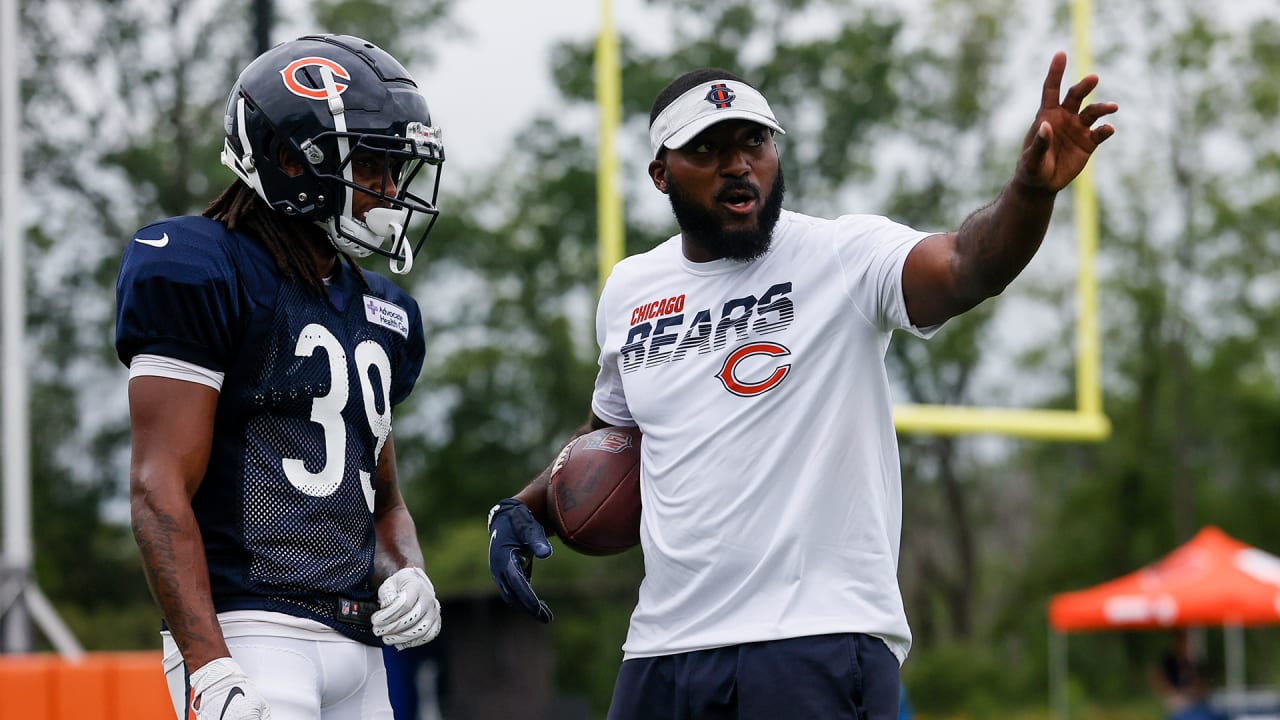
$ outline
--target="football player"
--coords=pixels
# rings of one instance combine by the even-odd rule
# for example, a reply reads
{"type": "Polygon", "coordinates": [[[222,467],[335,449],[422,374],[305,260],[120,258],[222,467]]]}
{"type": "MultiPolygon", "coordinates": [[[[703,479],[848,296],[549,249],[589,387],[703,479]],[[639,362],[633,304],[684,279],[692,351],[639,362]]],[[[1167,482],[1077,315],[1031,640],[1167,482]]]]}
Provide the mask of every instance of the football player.
{"type": "MultiPolygon", "coordinates": [[[[1050,63],[1041,102],[1012,177],[994,202],[969,216],[955,232],[925,233],[870,213],[822,219],[783,210],[784,181],[775,137],[784,131],[763,93],[730,72],[709,67],[681,75],[657,95],[650,115],[650,181],[669,200],[680,232],[658,247],[618,263],[604,287],[596,316],[600,357],[588,428],[636,425],[643,433],[640,484],[644,570],[609,713],[610,720],[654,720],[820,718],[827,720],[897,720],[900,666],[912,641],[896,577],[901,519],[900,466],[884,355],[895,329],[930,337],[942,323],[1002,291],[1034,255],[1046,232],[1057,193],[1071,182],[1114,128],[1094,123],[1117,110],[1115,103],[1083,103],[1099,80],[1090,74],[1061,95],[1066,56],[1060,53],[1050,63]]],[[[504,597],[541,620],[552,618],[529,584],[531,560],[551,553],[544,531],[546,472],[522,491],[490,510],[490,566],[504,597]]]]}
{"type": "Polygon", "coordinates": [[[242,71],[227,100],[222,161],[237,177],[202,215],[164,219],[140,229],[126,247],[117,284],[116,352],[129,369],[132,528],[163,618],[164,669],[178,718],[221,720],[253,718],[347,720],[392,717],[381,647],[409,648],[431,641],[440,630],[440,608],[398,485],[392,425],[393,407],[409,395],[423,363],[424,337],[418,304],[385,276],[361,269],[352,257],[385,256],[392,272],[407,273],[435,219],[443,145],[418,86],[398,60],[369,42],[347,35],[314,35],[283,43],[259,56],[242,71]],[[432,176],[425,195],[409,191],[420,173],[432,176]]]}

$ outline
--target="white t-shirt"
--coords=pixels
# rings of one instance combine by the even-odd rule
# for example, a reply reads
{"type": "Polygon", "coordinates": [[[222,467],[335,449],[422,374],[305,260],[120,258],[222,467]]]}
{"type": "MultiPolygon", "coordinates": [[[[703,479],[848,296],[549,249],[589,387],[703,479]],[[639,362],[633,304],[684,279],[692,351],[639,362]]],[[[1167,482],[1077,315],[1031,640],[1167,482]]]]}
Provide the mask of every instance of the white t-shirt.
{"type": "Polygon", "coordinates": [[[900,327],[926,338],[937,328],[912,329],[903,300],[901,276],[907,254],[926,234],[877,216],[856,215],[827,220],[784,211],[775,229],[770,252],[755,261],[688,262],[678,235],[649,252],[621,260],[606,283],[597,311],[597,338],[602,350],[592,409],[603,420],[642,429],[642,545],[646,571],[623,650],[626,658],[655,656],[757,641],[842,632],[861,632],[881,637],[902,662],[911,640],[897,581],[901,512],[900,466],[884,358],[892,330],[900,327]]]}

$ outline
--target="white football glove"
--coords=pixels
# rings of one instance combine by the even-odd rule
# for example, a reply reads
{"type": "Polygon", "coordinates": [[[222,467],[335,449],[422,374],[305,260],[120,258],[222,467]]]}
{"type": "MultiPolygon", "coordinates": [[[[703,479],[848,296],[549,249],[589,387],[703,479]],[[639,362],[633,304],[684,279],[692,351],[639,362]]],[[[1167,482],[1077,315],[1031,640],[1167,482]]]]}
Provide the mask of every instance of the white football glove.
{"type": "Polygon", "coordinates": [[[387,645],[394,645],[399,651],[425,644],[437,636],[441,628],[441,610],[433,585],[421,568],[412,567],[399,570],[380,585],[378,592],[380,608],[371,618],[373,632],[387,645]]]}
{"type": "Polygon", "coordinates": [[[235,661],[229,657],[222,657],[207,664],[190,674],[191,693],[197,720],[268,720],[271,716],[270,709],[265,699],[235,661]]]}

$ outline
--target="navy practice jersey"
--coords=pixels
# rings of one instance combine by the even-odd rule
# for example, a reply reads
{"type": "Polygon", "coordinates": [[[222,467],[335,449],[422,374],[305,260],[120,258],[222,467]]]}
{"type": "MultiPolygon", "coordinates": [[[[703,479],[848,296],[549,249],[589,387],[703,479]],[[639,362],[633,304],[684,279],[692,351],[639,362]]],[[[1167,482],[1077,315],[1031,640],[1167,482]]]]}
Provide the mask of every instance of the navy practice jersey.
{"type": "Polygon", "coordinates": [[[337,606],[343,599],[377,607],[372,579],[375,538],[372,515],[375,463],[391,428],[391,408],[409,395],[421,368],[424,352],[422,322],[416,302],[386,278],[338,263],[326,299],[294,281],[285,280],[262,244],[207,218],[180,216],[141,229],[124,254],[117,286],[117,354],[127,366],[139,353],[170,357],[224,373],[207,472],[192,504],[203,536],[216,610],[261,609],[315,619],[367,644],[380,645],[369,629],[340,621],[337,606]]]}

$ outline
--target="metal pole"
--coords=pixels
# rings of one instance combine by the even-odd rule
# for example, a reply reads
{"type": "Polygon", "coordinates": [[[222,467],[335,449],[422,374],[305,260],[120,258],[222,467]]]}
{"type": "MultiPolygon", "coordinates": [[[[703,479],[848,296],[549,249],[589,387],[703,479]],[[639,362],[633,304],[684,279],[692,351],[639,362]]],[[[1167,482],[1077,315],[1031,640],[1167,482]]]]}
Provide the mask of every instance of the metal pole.
{"type": "Polygon", "coordinates": [[[253,6],[254,10],[254,34],[257,54],[261,54],[271,48],[271,30],[273,22],[273,13],[272,0],[254,0],[253,6]]]}
{"type": "Polygon", "coordinates": [[[621,115],[621,74],[618,41],[614,27],[610,0],[601,0],[601,28],[597,39],[594,77],[599,119],[599,143],[597,163],[598,263],[598,290],[602,288],[613,267],[625,255],[625,229],[623,204],[619,189],[620,173],[615,141],[621,115]]]}
{"type": "MultiPolygon", "coordinates": [[[[1098,312],[1098,289],[1096,269],[1100,230],[1096,193],[1093,181],[1092,164],[1088,164],[1073,182],[1073,202],[1080,268],[1077,278],[1078,308],[1076,361],[1077,409],[1083,415],[1102,418],[1101,357],[1101,345],[1098,312]]],[[[1092,0],[1072,0],[1072,19],[1074,39],[1073,78],[1093,73],[1093,65],[1091,35],[1092,0]]]]}
{"type": "MultiPolygon", "coordinates": [[[[19,0],[0,0],[0,93],[0,241],[4,248],[3,261],[0,265],[0,303],[3,307],[0,340],[3,356],[3,381],[0,392],[3,408],[3,484],[4,550],[0,581],[21,591],[29,583],[33,556],[30,517],[30,457],[28,414],[28,384],[25,361],[25,281],[23,224],[20,217],[19,187],[21,172],[20,113],[19,30],[19,0]]],[[[8,652],[28,652],[31,647],[30,622],[26,607],[20,597],[4,616],[4,649],[8,652]]]]}
{"type": "Polygon", "coordinates": [[[34,582],[30,582],[25,586],[24,594],[31,617],[41,629],[52,645],[66,660],[77,662],[83,659],[85,652],[75,636],[63,622],[52,604],[45,596],[34,582]]]}
{"type": "Polygon", "coordinates": [[[19,0],[0,0],[0,246],[4,247],[0,269],[0,359],[0,390],[3,466],[3,554],[0,559],[0,616],[3,620],[4,652],[24,653],[32,650],[31,623],[34,619],[57,650],[72,661],[84,656],[81,646],[33,581],[33,538],[31,520],[29,398],[25,346],[25,227],[20,217],[21,141],[20,137],[19,0]]]}

